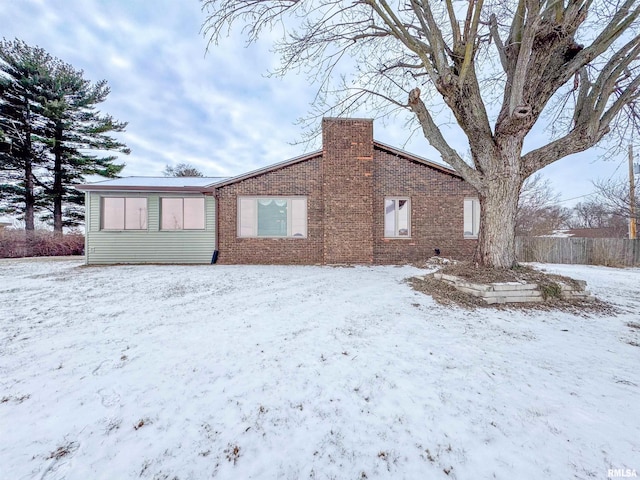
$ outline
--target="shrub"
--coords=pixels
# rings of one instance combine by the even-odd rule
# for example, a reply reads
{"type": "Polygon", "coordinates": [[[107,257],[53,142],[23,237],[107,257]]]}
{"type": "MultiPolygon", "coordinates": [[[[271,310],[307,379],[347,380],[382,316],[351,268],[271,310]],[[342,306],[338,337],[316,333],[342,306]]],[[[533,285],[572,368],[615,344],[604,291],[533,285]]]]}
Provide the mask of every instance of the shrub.
{"type": "Polygon", "coordinates": [[[76,233],[61,235],[57,235],[50,231],[38,230],[31,232],[27,232],[23,230],[8,229],[4,229],[0,231],[0,258],[15,258],[37,256],[57,256],[80,255],[84,254],[84,236],[76,233]]]}
{"type": "Polygon", "coordinates": [[[547,281],[549,282],[544,282],[539,284],[539,288],[542,294],[544,301],[552,298],[561,298],[562,290],[561,286],[557,283],[552,281],[547,281]]]}

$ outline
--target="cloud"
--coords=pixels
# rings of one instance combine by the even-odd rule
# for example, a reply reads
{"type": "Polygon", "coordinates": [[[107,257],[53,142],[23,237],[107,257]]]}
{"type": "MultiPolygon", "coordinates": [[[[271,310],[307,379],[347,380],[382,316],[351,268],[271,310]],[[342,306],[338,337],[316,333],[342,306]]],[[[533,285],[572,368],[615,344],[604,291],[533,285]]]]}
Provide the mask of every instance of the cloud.
{"type": "MultiPolygon", "coordinates": [[[[85,77],[93,81],[107,79],[112,92],[100,110],[128,123],[127,131],[118,137],[132,149],[132,154],[121,158],[127,164],[123,175],[159,175],[166,164],[185,162],[192,163],[208,175],[234,175],[304,153],[302,145],[291,145],[301,139],[302,131],[295,121],[308,113],[317,88],[303,75],[290,74],[283,79],[264,76],[277,66],[278,58],[271,53],[269,39],[246,47],[244,39],[236,30],[205,54],[207,42],[199,32],[204,16],[197,1],[160,0],[152,2],[132,2],[128,0],[23,0],[0,3],[0,19],[6,39],[16,37],[38,46],[85,72],[85,77]]],[[[374,128],[378,140],[439,161],[439,155],[428,144],[420,130],[410,135],[415,126],[407,126],[405,113],[385,121],[377,121],[374,128]]],[[[591,191],[591,179],[604,176],[615,167],[601,162],[591,164],[570,157],[547,169],[554,176],[560,175],[571,181],[557,182],[559,188],[569,190],[566,195],[575,196],[591,191]],[[575,168],[580,164],[590,168],[575,168]]],[[[462,155],[466,155],[466,144],[455,141],[461,137],[459,128],[446,128],[445,136],[457,145],[462,155]]],[[[545,140],[543,131],[532,139],[536,142],[545,140]]],[[[374,116],[375,112],[363,111],[362,116],[374,116]]]]}

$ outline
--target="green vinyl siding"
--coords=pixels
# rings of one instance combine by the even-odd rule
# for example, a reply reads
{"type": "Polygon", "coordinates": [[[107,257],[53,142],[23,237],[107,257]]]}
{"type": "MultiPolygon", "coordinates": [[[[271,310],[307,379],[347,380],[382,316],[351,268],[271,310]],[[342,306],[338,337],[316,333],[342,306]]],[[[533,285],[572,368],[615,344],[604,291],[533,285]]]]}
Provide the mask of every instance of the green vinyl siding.
{"type": "Polygon", "coordinates": [[[196,198],[203,195],[183,194],[104,192],[87,192],[86,199],[87,224],[85,253],[87,264],[148,263],[209,264],[215,249],[215,197],[205,195],[205,230],[182,230],[164,231],[160,230],[160,197],[196,198]],[[146,230],[101,230],[101,197],[147,197],[148,223],[146,230]]]}

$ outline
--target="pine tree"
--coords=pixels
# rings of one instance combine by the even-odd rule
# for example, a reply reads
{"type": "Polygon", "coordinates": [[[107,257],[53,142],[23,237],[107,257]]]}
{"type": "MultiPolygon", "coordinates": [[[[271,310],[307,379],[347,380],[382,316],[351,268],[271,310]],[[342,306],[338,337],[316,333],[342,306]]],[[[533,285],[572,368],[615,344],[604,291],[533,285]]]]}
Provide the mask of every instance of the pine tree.
{"type": "Polygon", "coordinates": [[[84,181],[85,175],[117,176],[125,165],[116,163],[117,155],[98,155],[99,150],[129,154],[129,150],[123,143],[110,136],[110,132],[123,132],[126,124],[96,110],[96,105],[104,101],[110,92],[106,79],[93,84],[83,77],[84,72],[47,54],[43,49],[29,46],[20,40],[9,41],[3,40],[0,44],[0,131],[4,132],[6,149],[0,149],[0,189],[1,211],[21,216],[25,219],[26,230],[34,230],[36,214],[49,210],[42,219],[53,218],[54,230],[61,233],[64,226],[82,223],[84,196],[73,186],[84,181]]]}
{"type": "Polygon", "coordinates": [[[47,133],[45,141],[48,148],[50,160],[48,165],[49,179],[45,186],[46,194],[53,219],[54,231],[62,233],[63,226],[73,226],[81,223],[84,196],[73,186],[84,181],[85,175],[98,175],[109,178],[118,176],[125,164],[116,163],[117,155],[96,155],[95,151],[115,151],[127,154],[131,151],[125,145],[110,136],[110,132],[123,132],[127,124],[114,120],[111,116],[102,114],[96,110],[96,105],[104,101],[110,92],[106,81],[102,80],[93,84],[84,78],[82,70],[76,70],[71,65],[56,60],[52,73],[52,81],[46,92],[47,99],[44,103],[44,115],[48,120],[46,128],[47,133]]]}
{"type": "Polygon", "coordinates": [[[49,65],[53,58],[42,49],[30,47],[18,39],[12,42],[4,40],[0,42],[0,120],[0,128],[4,133],[4,147],[0,155],[0,198],[5,206],[0,210],[4,213],[15,214],[24,219],[26,231],[35,230],[35,212],[41,207],[40,190],[36,181],[36,173],[45,159],[45,147],[36,139],[43,134],[44,120],[42,113],[42,86],[49,77],[49,65]]]}

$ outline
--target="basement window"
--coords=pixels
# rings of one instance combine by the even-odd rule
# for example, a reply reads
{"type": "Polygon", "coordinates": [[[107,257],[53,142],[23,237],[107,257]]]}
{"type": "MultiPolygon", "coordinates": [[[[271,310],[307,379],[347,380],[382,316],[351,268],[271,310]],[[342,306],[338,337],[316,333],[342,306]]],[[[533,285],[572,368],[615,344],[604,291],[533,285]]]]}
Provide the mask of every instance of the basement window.
{"type": "Polygon", "coordinates": [[[303,197],[238,197],[238,237],[282,237],[307,238],[307,199],[303,197]]]}
{"type": "Polygon", "coordinates": [[[147,198],[131,197],[102,197],[102,230],[147,230],[147,198]]]}
{"type": "Polygon", "coordinates": [[[476,198],[468,198],[464,200],[464,238],[468,238],[472,239],[478,237],[480,222],[480,201],[476,198]]]}
{"type": "Polygon", "coordinates": [[[205,230],[205,209],[204,198],[177,198],[165,197],[161,199],[161,230],[205,230]]]}
{"type": "Polygon", "coordinates": [[[384,236],[387,238],[410,238],[411,234],[410,209],[410,198],[385,198],[384,203],[385,210],[384,215],[384,236]]]}

